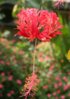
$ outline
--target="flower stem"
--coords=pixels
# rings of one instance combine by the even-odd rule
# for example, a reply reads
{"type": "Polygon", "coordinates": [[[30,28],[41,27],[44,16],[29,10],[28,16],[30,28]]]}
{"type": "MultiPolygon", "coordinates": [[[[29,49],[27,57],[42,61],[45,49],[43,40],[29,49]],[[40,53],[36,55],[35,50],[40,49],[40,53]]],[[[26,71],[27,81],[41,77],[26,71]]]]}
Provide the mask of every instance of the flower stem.
{"type": "Polygon", "coordinates": [[[37,40],[35,40],[34,50],[33,57],[33,73],[35,73],[35,64],[36,52],[36,48],[37,40]]]}

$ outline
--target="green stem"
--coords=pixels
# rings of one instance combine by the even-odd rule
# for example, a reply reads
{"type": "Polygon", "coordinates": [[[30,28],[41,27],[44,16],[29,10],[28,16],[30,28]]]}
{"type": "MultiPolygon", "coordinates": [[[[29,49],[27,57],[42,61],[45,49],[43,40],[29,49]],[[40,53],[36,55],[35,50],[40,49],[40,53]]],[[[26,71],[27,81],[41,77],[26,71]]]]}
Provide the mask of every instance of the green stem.
{"type": "Polygon", "coordinates": [[[33,74],[35,71],[35,64],[36,52],[36,48],[37,40],[35,40],[35,43],[33,56],[33,74]]]}

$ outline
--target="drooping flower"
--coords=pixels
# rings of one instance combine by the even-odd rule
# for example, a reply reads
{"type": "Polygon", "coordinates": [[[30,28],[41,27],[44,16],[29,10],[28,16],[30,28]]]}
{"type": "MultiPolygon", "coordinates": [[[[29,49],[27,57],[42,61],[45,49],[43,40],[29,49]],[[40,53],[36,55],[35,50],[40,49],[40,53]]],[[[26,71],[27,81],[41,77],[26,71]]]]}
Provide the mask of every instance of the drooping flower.
{"type": "Polygon", "coordinates": [[[54,5],[54,6],[59,8],[62,4],[63,6],[64,0],[57,0],[57,1],[54,5]]]}
{"type": "Polygon", "coordinates": [[[29,8],[27,9],[23,9],[18,13],[17,18],[18,16],[17,25],[18,33],[19,35],[24,37],[30,40],[31,41],[32,41],[37,38],[38,39],[42,41],[51,41],[49,40],[56,36],[60,34],[61,34],[60,30],[62,27],[62,26],[59,21],[59,19],[56,13],[52,12],[49,12],[45,10],[40,10],[33,8],[29,8]]]}
{"type": "Polygon", "coordinates": [[[33,94],[37,89],[37,85],[38,85],[40,81],[35,73],[32,73],[32,75],[26,78],[25,84],[23,89],[24,93],[25,99],[27,99],[28,95],[30,95],[32,91],[33,94]]]}

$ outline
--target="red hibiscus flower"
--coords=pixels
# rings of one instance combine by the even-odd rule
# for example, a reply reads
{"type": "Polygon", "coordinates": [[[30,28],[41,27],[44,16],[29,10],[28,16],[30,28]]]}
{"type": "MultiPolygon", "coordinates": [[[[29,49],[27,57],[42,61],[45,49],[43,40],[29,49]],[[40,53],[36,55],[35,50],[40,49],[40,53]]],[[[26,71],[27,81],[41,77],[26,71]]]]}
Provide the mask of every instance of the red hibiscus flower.
{"type": "Polygon", "coordinates": [[[62,25],[60,24],[58,16],[57,17],[56,13],[52,12],[49,12],[45,10],[40,10],[33,8],[29,8],[31,9],[25,9],[27,10],[23,9],[19,12],[17,16],[18,17],[17,26],[18,31],[19,29],[18,33],[19,35],[27,38],[31,41],[32,41],[37,38],[38,39],[42,41],[48,41],[54,37],[60,34],[61,34],[60,30],[62,27],[62,25]]]}

